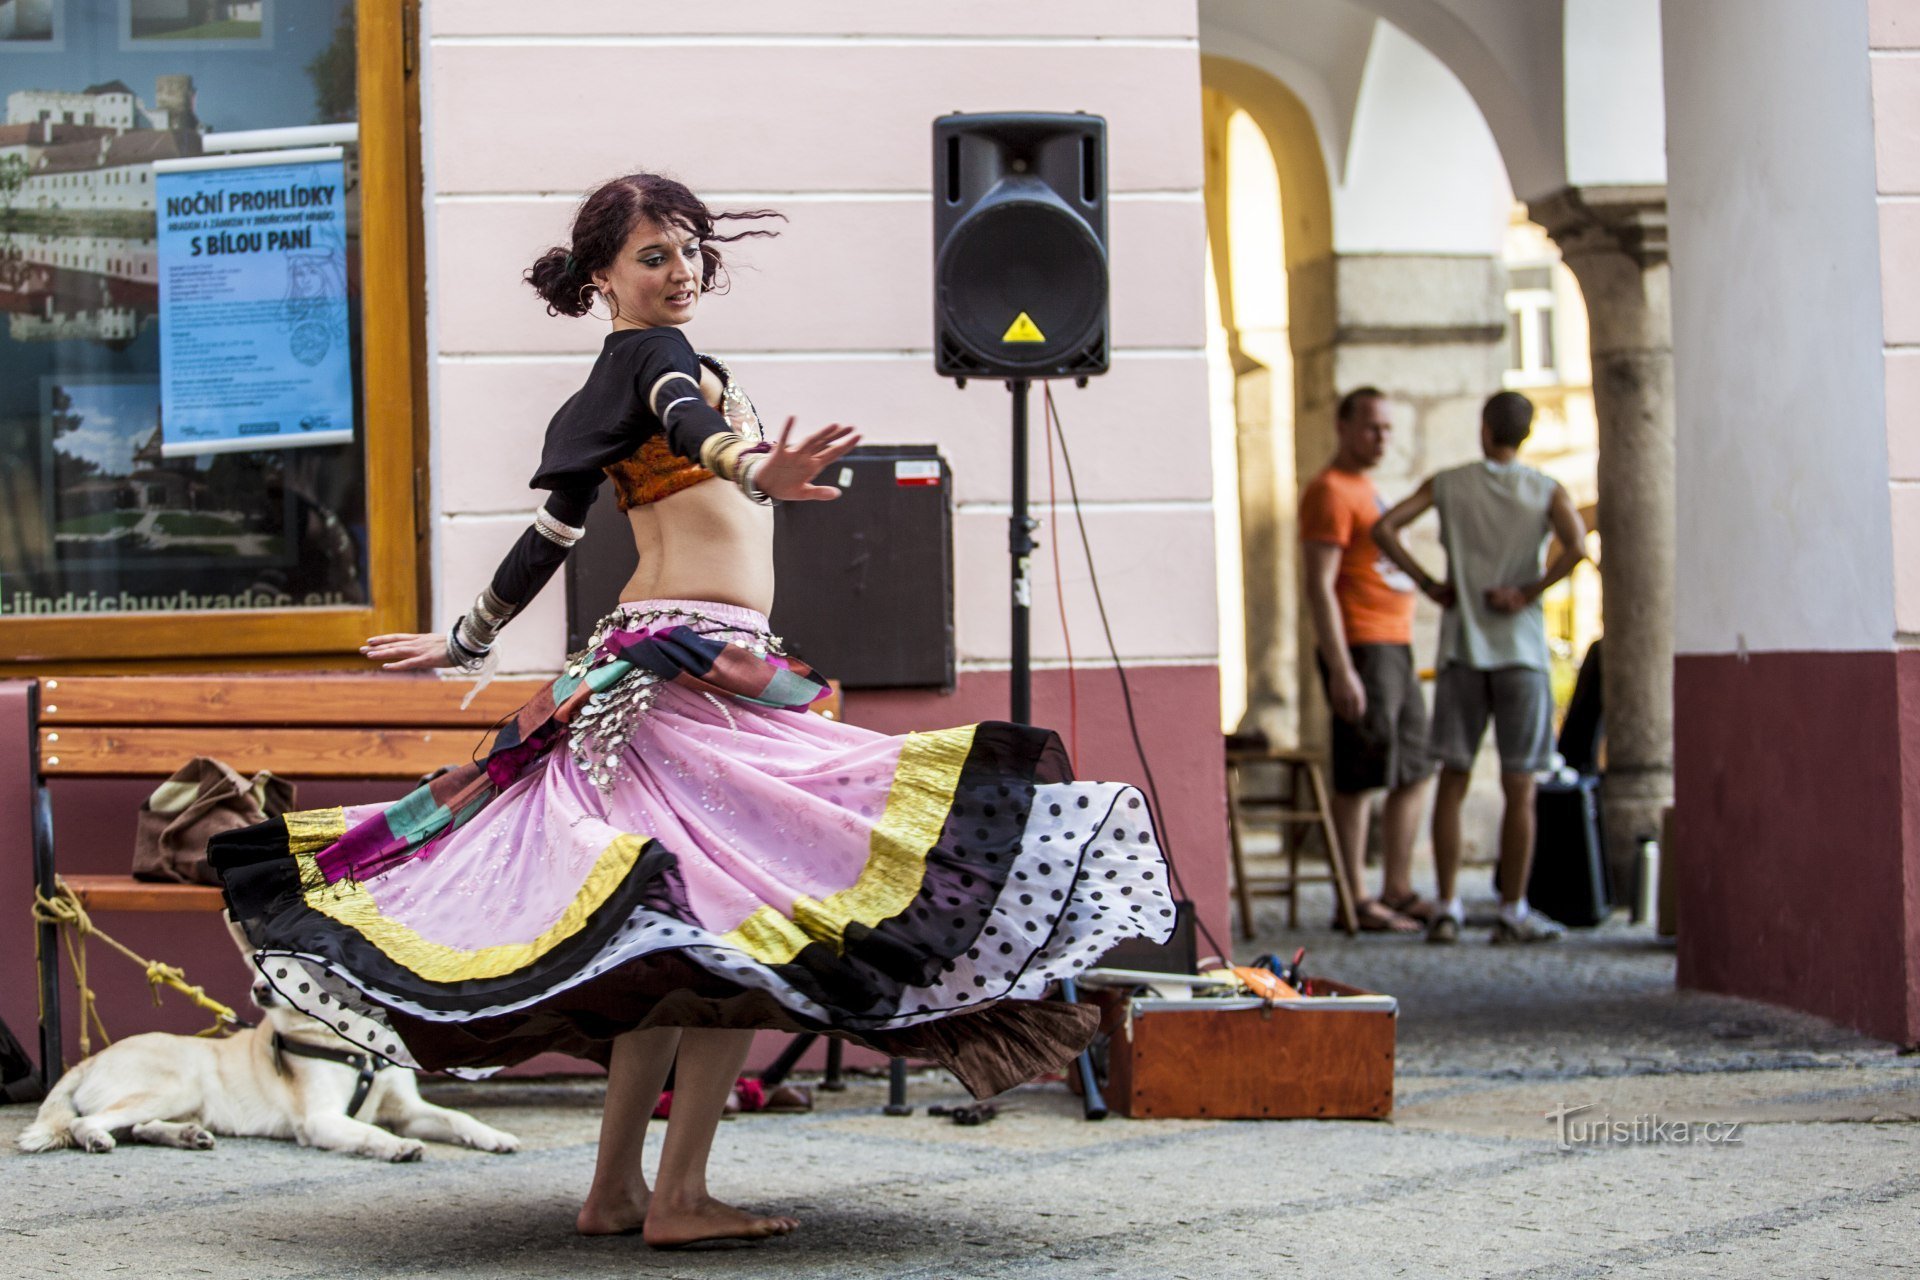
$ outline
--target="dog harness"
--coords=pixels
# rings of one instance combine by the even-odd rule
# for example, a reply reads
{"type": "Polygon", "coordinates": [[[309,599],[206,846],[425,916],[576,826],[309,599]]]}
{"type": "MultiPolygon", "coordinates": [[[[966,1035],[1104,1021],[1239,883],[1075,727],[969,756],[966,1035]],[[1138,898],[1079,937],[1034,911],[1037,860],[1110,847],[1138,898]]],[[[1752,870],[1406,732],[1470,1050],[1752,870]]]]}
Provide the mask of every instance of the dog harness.
{"type": "Polygon", "coordinates": [[[329,1061],[356,1068],[358,1074],[352,1099],[347,1109],[347,1115],[352,1118],[368,1097],[377,1071],[391,1064],[387,1059],[374,1054],[300,1043],[287,1038],[275,1031],[272,1042],[276,1055],[288,1054],[329,1061]]]}

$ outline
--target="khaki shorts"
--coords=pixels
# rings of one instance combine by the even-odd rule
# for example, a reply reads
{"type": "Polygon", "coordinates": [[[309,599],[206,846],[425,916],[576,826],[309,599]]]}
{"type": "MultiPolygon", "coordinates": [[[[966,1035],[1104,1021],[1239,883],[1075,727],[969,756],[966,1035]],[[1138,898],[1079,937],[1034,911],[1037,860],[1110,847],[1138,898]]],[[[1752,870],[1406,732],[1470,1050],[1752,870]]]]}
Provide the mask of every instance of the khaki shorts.
{"type": "MultiPolygon", "coordinates": [[[[1343,794],[1356,794],[1385,787],[1395,789],[1423,779],[1434,771],[1428,749],[1428,721],[1409,645],[1363,644],[1348,649],[1366,694],[1366,711],[1358,725],[1332,716],[1331,753],[1333,790],[1343,794]]],[[[1324,689],[1329,675],[1323,660],[1319,662],[1324,689]]]]}
{"type": "Polygon", "coordinates": [[[1552,697],[1548,673],[1534,668],[1518,666],[1484,670],[1449,663],[1437,675],[1432,730],[1432,752],[1445,768],[1461,772],[1470,771],[1491,715],[1503,773],[1539,773],[1549,768],[1552,751],[1552,697]]]}

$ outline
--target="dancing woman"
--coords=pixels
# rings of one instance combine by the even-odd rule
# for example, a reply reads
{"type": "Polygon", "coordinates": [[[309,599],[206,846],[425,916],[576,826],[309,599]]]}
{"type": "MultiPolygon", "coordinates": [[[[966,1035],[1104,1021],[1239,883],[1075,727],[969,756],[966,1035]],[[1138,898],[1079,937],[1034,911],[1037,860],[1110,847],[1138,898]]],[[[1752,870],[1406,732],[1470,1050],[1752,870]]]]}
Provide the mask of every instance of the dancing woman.
{"type": "Polygon", "coordinates": [[[764,441],[754,408],[720,361],[696,354],[681,330],[722,275],[720,244],[767,230],[719,231],[719,223],[770,213],[716,214],[679,182],[641,173],[606,183],[582,203],[567,247],[547,251],[525,276],[555,314],[609,314],[612,328],[584,385],[552,418],[532,485],[548,495],[473,607],[444,634],[376,636],[362,650],[388,669],[481,668],[500,629],[530,602],[582,535],[588,506],[609,476],[639,551],[639,567],[583,652],[496,734],[485,754],[392,804],[304,812],[216,839],[211,853],[260,970],[281,996],[377,1054],[420,1068],[480,1072],[555,1049],[606,1063],[609,1081],[595,1176],[576,1226],[588,1235],[638,1230],[653,1245],[782,1234],[798,1224],[729,1207],[709,1196],[704,1176],[714,1130],[757,1028],[825,1032],[893,1054],[933,1059],[982,1097],[1061,1066],[1091,1038],[1093,1012],[1042,997],[1126,936],[1166,937],[1173,917],[1165,869],[1142,797],[1124,784],[1076,783],[1053,733],[997,722],[892,738],[805,712],[827,686],[767,629],[774,589],[771,502],[834,499],[815,479],[858,441],[846,427],[764,441]],[[677,1075],[672,1118],[652,1188],[641,1170],[645,1127],[671,1066],[677,1075]]]}

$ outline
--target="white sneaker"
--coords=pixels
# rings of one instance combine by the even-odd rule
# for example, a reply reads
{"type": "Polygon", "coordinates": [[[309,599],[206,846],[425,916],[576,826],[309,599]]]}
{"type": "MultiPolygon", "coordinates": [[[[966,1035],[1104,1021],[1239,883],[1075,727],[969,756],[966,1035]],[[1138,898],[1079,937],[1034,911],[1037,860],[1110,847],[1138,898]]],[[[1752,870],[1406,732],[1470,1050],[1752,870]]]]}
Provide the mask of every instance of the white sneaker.
{"type": "Polygon", "coordinates": [[[1536,911],[1532,911],[1517,921],[1510,920],[1503,915],[1496,920],[1490,941],[1494,945],[1548,942],[1557,940],[1565,934],[1565,927],[1536,911]]]}

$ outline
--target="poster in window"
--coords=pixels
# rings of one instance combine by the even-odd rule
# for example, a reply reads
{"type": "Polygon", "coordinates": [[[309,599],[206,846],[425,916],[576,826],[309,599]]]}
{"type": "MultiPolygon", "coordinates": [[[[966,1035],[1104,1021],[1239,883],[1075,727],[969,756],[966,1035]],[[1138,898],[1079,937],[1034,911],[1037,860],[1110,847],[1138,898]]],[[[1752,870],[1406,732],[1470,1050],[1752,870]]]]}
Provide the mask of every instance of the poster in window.
{"type": "Polygon", "coordinates": [[[354,422],[346,256],[345,169],[339,147],[295,151],[186,158],[155,163],[161,329],[162,453],[165,457],[346,443],[352,439],[354,422]]]}

